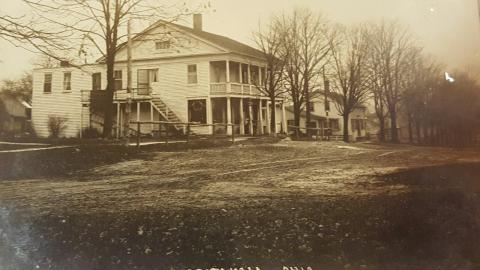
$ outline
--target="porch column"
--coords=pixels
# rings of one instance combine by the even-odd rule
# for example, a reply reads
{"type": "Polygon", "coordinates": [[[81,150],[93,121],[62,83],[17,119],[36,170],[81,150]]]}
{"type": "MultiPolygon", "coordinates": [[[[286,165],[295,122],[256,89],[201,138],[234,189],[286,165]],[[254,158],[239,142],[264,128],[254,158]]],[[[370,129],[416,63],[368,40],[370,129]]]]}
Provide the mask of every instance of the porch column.
{"type": "Polygon", "coordinates": [[[271,129],[270,112],[270,105],[268,99],[266,102],[266,132],[267,134],[271,134],[271,129]]]}
{"type": "Polygon", "coordinates": [[[277,105],[276,100],[273,105],[272,103],[272,110],[274,111],[275,115],[275,119],[274,128],[273,132],[276,134],[278,134],[279,133],[277,123],[279,118],[277,114],[276,115],[277,109],[276,111],[277,106],[275,105],[277,105]]]}
{"type": "Polygon", "coordinates": [[[251,81],[251,67],[249,63],[248,67],[247,72],[248,70],[248,85],[249,93],[247,94],[251,95],[252,94],[251,81]]]}
{"type": "Polygon", "coordinates": [[[140,120],[140,102],[137,102],[136,106],[137,104],[137,116],[136,114],[137,122],[141,121],[140,120]]]}
{"type": "Polygon", "coordinates": [[[287,134],[288,132],[287,122],[286,117],[285,107],[285,103],[283,101],[282,103],[282,120],[283,132],[287,134]]]}
{"type": "Polygon", "coordinates": [[[257,131],[258,135],[263,135],[263,103],[262,99],[259,99],[258,102],[258,118],[257,131]]]}
{"type": "Polygon", "coordinates": [[[240,98],[239,103],[239,110],[240,118],[239,116],[240,122],[240,135],[245,135],[244,116],[243,99],[244,98],[240,98]]]}
{"type": "Polygon", "coordinates": [[[120,135],[120,117],[121,111],[120,113],[121,107],[120,102],[118,102],[117,105],[117,123],[116,134],[116,138],[119,139],[120,135]]]}
{"type": "Polygon", "coordinates": [[[153,137],[154,125],[153,123],[154,119],[154,110],[153,105],[150,101],[150,113],[151,129],[151,133],[153,137]]]}
{"type": "Polygon", "coordinates": [[[253,132],[253,121],[252,117],[253,119],[252,106],[252,102],[250,98],[248,105],[249,113],[249,135],[254,135],[253,132]]]}
{"type": "Polygon", "coordinates": [[[227,130],[227,135],[231,135],[233,131],[233,129],[231,125],[229,124],[232,124],[231,104],[231,98],[229,97],[227,97],[227,130]]]}
{"type": "Polygon", "coordinates": [[[226,89],[227,93],[231,92],[230,81],[230,75],[229,60],[226,60],[226,89]]]}
{"type": "MultiPolygon", "coordinates": [[[[209,125],[213,124],[213,118],[212,113],[213,115],[212,108],[212,101],[210,97],[209,96],[206,100],[207,120],[207,124],[209,125]]],[[[213,134],[213,126],[208,126],[208,130],[209,134],[213,134]]]]}

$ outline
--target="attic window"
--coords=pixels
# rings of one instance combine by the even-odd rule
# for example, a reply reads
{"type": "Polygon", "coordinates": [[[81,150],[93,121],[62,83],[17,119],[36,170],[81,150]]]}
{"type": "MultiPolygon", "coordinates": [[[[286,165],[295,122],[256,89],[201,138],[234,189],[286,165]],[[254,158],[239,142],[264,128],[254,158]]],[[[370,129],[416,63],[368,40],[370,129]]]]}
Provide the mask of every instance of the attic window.
{"type": "Polygon", "coordinates": [[[159,41],[155,43],[156,49],[159,50],[169,49],[171,44],[170,45],[170,41],[159,41]]]}

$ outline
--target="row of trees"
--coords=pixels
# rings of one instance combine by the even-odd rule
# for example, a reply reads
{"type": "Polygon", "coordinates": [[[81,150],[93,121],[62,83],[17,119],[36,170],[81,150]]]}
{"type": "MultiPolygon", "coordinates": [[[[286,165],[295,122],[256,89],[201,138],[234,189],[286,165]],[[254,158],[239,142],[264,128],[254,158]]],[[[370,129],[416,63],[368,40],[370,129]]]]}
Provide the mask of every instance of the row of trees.
{"type": "MultiPolygon", "coordinates": [[[[472,142],[478,125],[474,119],[479,116],[476,102],[478,94],[477,87],[474,81],[466,76],[459,76],[454,83],[444,80],[441,65],[426,57],[407,28],[397,22],[367,23],[351,27],[334,24],[308,10],[298,9],[290,13],[272,18],[268,25],[261,27],[254,35],[256,43],[266,56],[269,69],[265,83],[260,87],[273,100],[286,92],[292,101],[295,118],[295,125],[299,127],[301,111],[306,110],[306,123],[310,122],[311,109],[308,105],[315,90],[323,89],[326,80],[337,98],[332,99],[343,118],[344,125],[344,140],[349,141],[349,116],[358,105],[371,104],[378,119],[379,127],[379,140],[384,141],[389,137],[392,142],[399,142],[399,121],[405,119],[408,124],[409,137],[412,143],[414,136],[419,143],[452,143],[457,141],[472,142]],[[468,97],[468,103],[453,103],[468,97]],[[458,104],[469,105],[468,109],[457,108],[458,104]]],[[[270,119],[276,119],[273,111],[270,119]]]]}
{"type": "MultiPolygon", "coordinates": [[[[344,140],[348,142],[349,134],[348,126],[350,114],[358,106],[369,102],[373,104],[379,124],[379,137],[383,142],[389,136],[393,142],[399,141],[398,126],[399,119],[407,118],[410,139],[426,143],[454,141],[466,134],[473,140],[476,125],[472,122],[465,122],[468,116],[477,117],[473,103],[476,99],[476,84],[466,76],[459,76],[454,84],[447,84],[442,77],[441,66],[433,60],[426,58],[407,28],[395,22],[368,23],[352,27],[347,27],[329,22],[326,18],[305,9],[296,9],[292,12],[274,17],[254,35],[257,45],[265,54],[268,70],[266,79],[260,87],[273,101],[280,95],[288,93],[293,106],[296,127],[300,122],[301,111],[306,110],[306,123],[310,123],[311,113],[310,102],[315,91],[324,89],[327,80],[336,98],[332,99],[344,121],[344,140]],[[452,107],[451,100],[457,100],[467,95],[472,108],[467,111],[452,107]],[[469,93],[461,97],[465,90],[469,93]],[[447,109],[454,110],[451,114],[447,109]]],[[[160,19],[172,21],[194,12],[183,5],[173,5],[167,6],[145,0],[22,0],[35,11],[32,16],[21,18],[3,17],[0,21],[0,37],[16,44],[26,41],[39,51],[55,59],[63,59],[74,49],[81,55],[92,49],[97,49],[104,59],[107,69],[107,96],[105,110],[104,137],[110,136],[113,110],[112,102],[114,81],[113,74],[116,50],[120,42],[125,39],[126,25],[129,18],[135,18],[139,20],[160,19]],[[78,40],[78,46],[72,46],[72,41],[78,40]]],[[[275,115],[272,109],[271,122],[274,130],[275,115]]]]}

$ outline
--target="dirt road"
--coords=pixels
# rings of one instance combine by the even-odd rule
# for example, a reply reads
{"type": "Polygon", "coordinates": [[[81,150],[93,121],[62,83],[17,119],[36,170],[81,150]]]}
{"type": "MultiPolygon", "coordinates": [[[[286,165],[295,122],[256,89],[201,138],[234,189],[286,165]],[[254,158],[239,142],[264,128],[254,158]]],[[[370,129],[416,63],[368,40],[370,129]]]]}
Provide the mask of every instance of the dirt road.
{"type": "Polygon", "coordinates": [[[32,179],[0,180],[0,269],[45,269],[203,269],[215,267],[258,267],[262,269],[281,269],[285,265],[316,269],[477,269],[480,265],[480,249],[477,245],[480,235],[479,206],[480,156],[478,151],[392,145],[356,144],[349,145],[337,142],[302,142],[282,141],[275,144],[249,144],[218,148],[172,152],[151,151],[139,157],[73,172],[66,176],[32,179]]]}

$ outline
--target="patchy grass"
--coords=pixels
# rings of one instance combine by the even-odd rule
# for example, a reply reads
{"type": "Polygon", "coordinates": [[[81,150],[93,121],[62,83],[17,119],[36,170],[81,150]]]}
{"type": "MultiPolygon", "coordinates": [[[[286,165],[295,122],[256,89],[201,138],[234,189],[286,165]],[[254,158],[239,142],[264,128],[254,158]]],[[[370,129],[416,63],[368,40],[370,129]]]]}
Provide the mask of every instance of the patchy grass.
{"type": "Polygon", "coordinates": [[[55,153],[57,162],[61,157],[78,165],[83,158],[88,165],[69,167],[55,177],[0,181],[0,227],[8,237],[0,237],[0,265],[6,265],[13,269],[72,269],[174,269],[259,266],[263,269],[280,269],[284,266],[309,266],[315,269],[478,269],[480,265],[480,199],[476,189],[470,187],[479,179],[478,151],[457,151],[440,148],[399,147],[364,144],[356,144],[354,148],[345,148],[345,144],[336,142],[320,143],[283,141],[273,144],[267,139],[205,149],[169,149],[150,147],[129,153],[117,146],[88,147],[77,152],[55,153]],[[108,157],[120,153],[128,153],[114,159],[108,157]]]}

